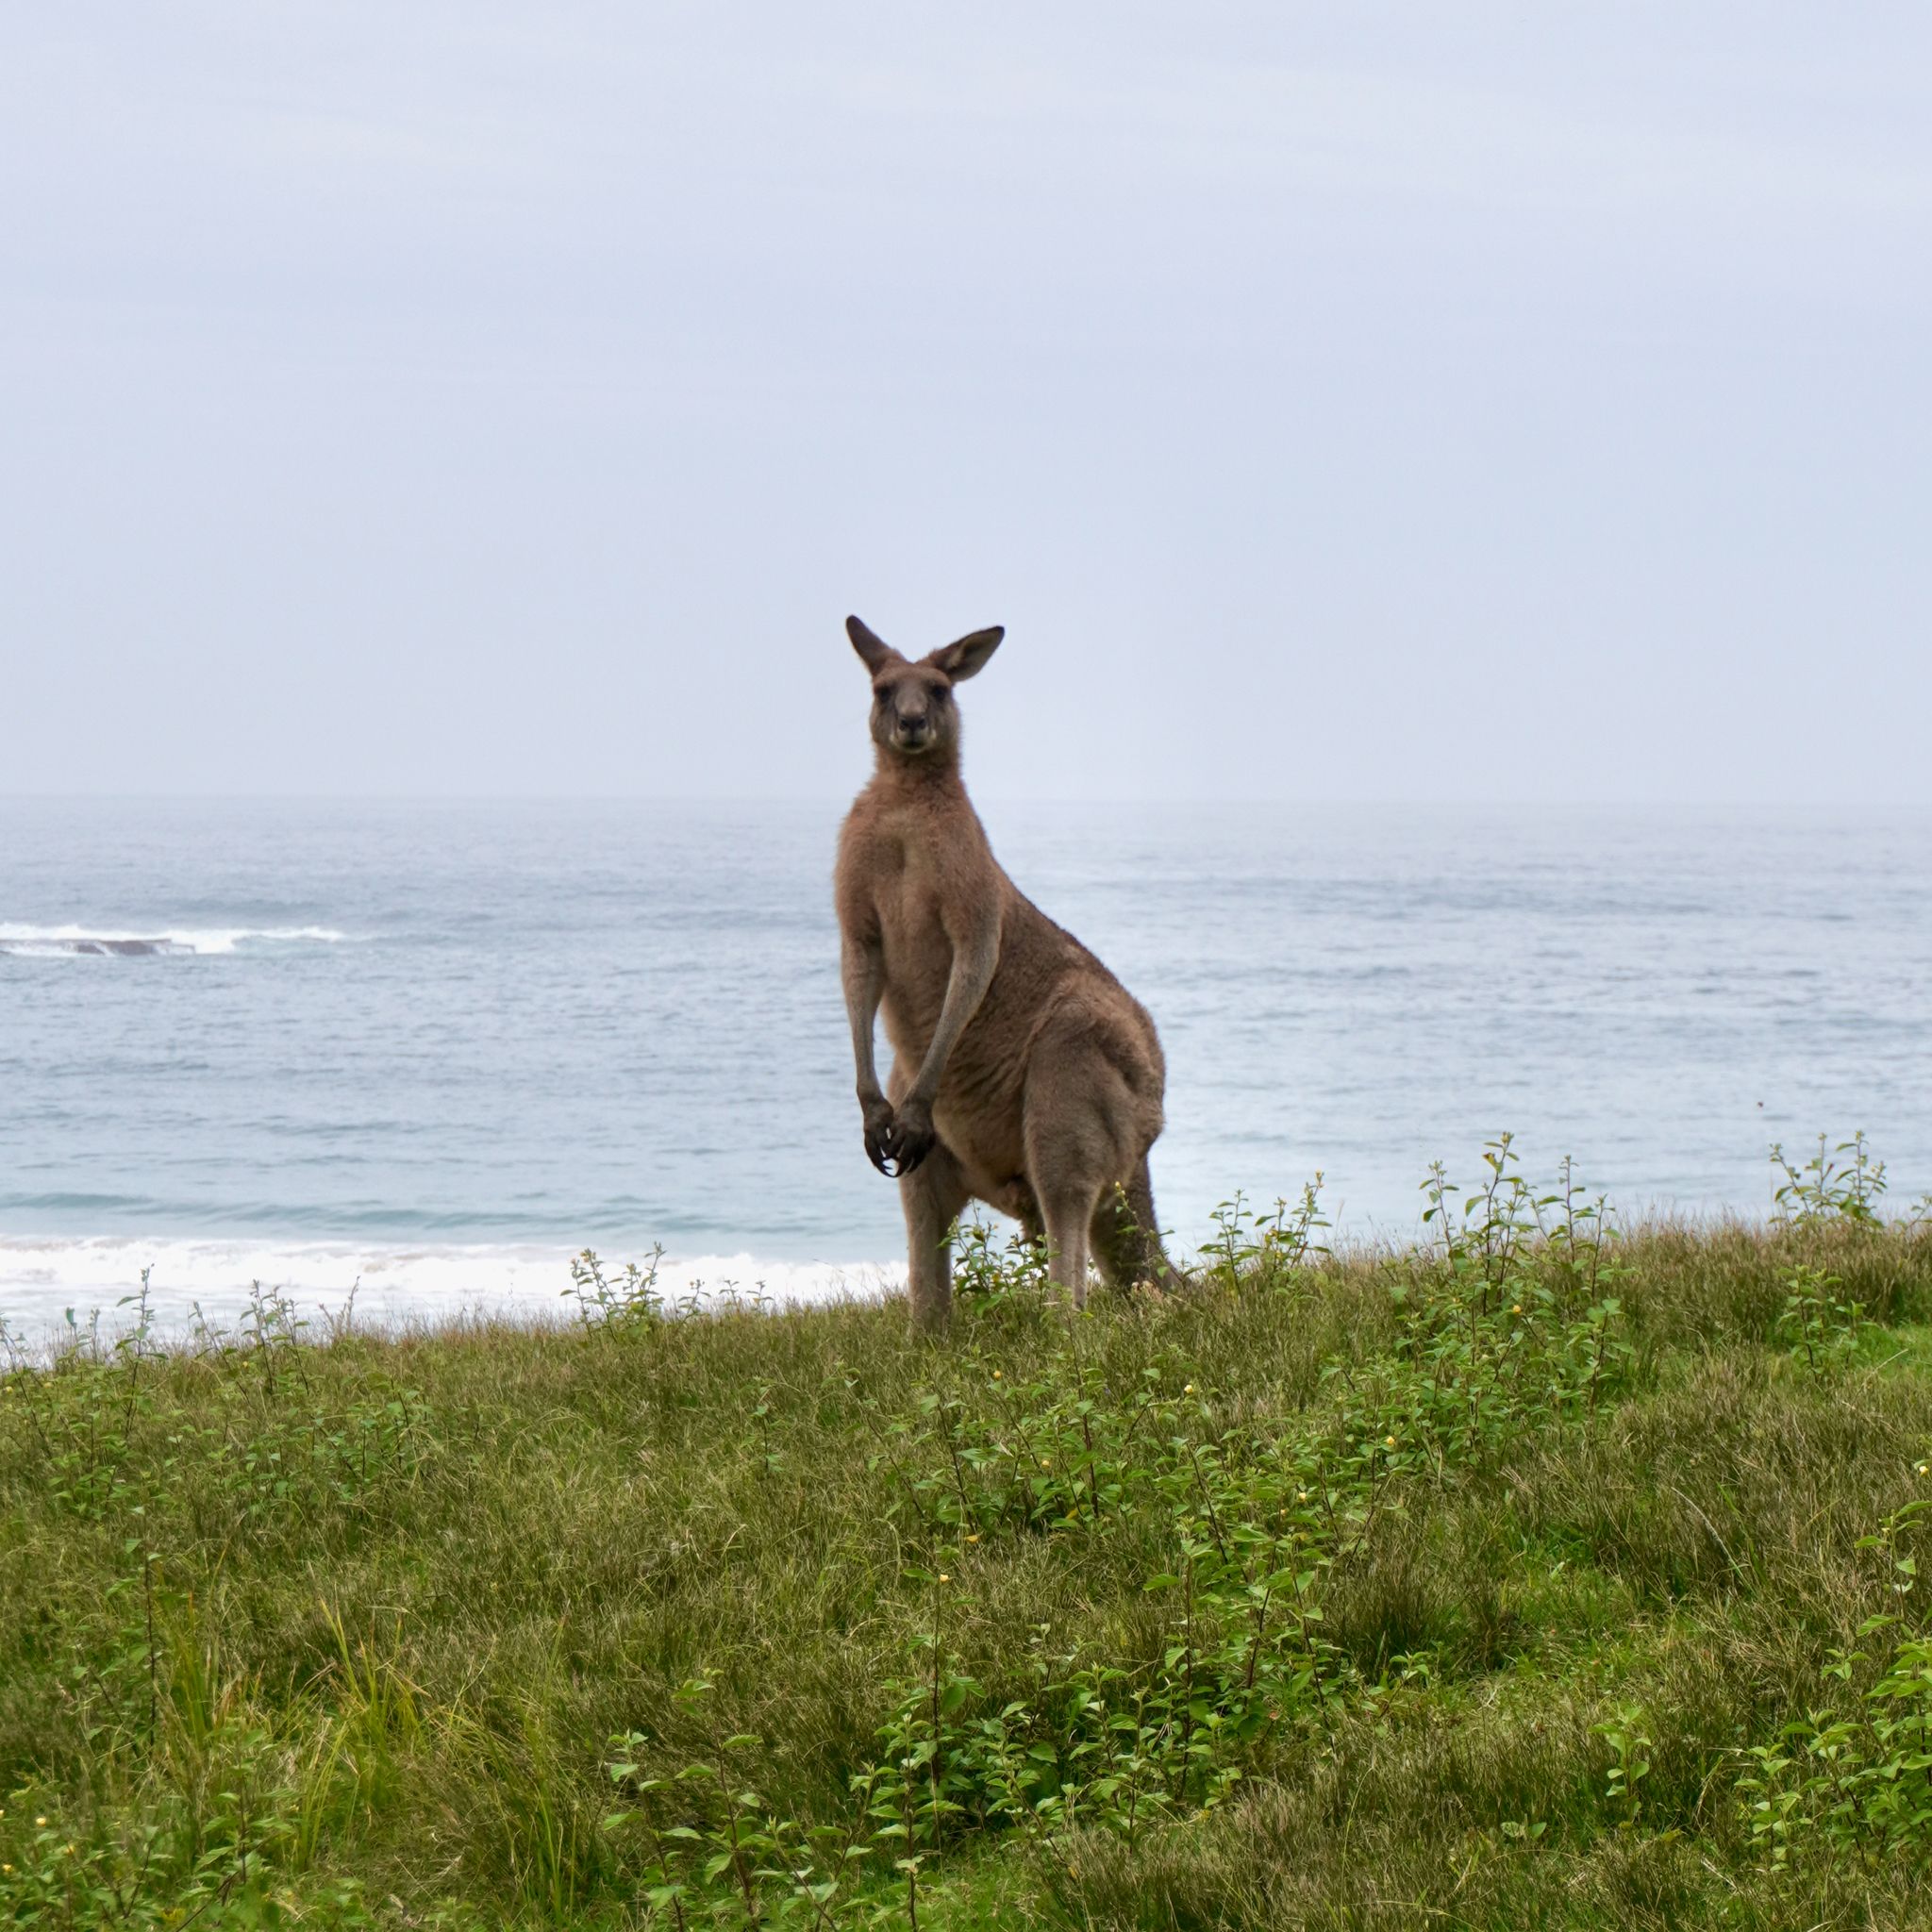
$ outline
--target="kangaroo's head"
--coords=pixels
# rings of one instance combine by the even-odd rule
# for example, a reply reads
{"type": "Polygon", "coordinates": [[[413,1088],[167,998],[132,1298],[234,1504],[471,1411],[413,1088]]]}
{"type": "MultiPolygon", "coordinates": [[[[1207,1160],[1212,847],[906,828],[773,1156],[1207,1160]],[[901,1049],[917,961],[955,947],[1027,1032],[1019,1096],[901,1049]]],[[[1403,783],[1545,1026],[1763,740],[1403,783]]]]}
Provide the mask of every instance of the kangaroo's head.
{"type": "Polygon", "coordinates": [[[846,619],[847,635],[871,675],[874,698],[871,719],[871,737],[885,754],[908,760],[947,757],[957,750],[959,732],[958,709],[953,697],[953,685],[979,672],[1005,635],[1001,625],[974,632],[916,660],[908,660],[855,616],[846,619]]]}

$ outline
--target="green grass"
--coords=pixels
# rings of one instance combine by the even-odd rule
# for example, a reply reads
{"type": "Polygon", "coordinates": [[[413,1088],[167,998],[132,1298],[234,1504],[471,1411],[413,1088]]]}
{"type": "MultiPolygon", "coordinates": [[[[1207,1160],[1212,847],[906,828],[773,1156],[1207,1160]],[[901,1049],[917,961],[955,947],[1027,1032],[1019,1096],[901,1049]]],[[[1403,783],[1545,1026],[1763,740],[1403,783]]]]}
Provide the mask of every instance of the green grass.
{"type": "Polygon", "coordinates": [[[1932,1917],[1932,1687],[1920,1505],[1932,1481],[1932,1236],[1818,1186],[1770,1230],[1654,1228],[1613,1241],[1577,1203],[1531,1203],[1505,1149],[1433,1249],[1324,1257],[1303,1222],[1231,1223],[1195,1293],[1062,1310],[1025,1255],[969,1251],[954,1334],[939,1347],[908,1342],[902,1304],[666,1319],[640,1281],[587,1287],[584,1322],[296,1339],[273,1303],[235,1335],[179,1349],[83,1344],[0,1381],[0,1924],[621,1925],[658,1924],[1137,1926],[1920,1925],[1932,1917]]]}

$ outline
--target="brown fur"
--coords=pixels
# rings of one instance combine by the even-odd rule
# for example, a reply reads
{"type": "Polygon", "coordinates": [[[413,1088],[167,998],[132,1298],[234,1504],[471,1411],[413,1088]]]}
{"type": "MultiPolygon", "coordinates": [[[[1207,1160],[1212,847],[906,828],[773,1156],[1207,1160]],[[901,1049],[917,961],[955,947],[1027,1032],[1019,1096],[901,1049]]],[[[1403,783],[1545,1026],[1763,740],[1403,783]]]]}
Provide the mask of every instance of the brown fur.
{"type": "Polygon", "coordinates": [[[873,676],[875,774],[844,821],[834,883],[842,940],[842,967],[867,1153],[883,1174],[897,1174],[908,1225],[910,1300],[915,1327],[942,1328],[951,1308],[949,1230],[970,1199],[985,1200],[1048,1242],[1052,1275],[1084,1304],[1090,1250],[1112,1285],[1173,1278],[1158,1236],[1146,1156],[1162,1124],[1164,1061],[1152,1018],[1095,957],[1034,906],[999,867],[961,781],[954,685],[980,670],[1004,632],[978,631],[915,662],[904,658],[853,617],[847,632],[873,676]],[[874,1062],[874,1018],[881,1013],[894,1058],[889,1084],[882,1091],[874,1062]]]}

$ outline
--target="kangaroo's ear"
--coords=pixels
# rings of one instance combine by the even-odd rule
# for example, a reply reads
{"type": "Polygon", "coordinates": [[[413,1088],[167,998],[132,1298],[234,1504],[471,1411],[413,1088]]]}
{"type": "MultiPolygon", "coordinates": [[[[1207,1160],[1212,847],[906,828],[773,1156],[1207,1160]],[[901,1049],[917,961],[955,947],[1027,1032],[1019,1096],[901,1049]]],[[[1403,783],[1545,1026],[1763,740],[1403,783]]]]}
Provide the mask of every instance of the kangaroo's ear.
{"type": "Polygon", "coordinates": [[[955,682],[973,676],[983,668],[1004,638],[1004,626],[992,626],[968,635],[929,654],[925,661],[942,671],[955,682]]]}
{"type": "Polygon", "coordinates": [[[887,663],[902,660],[900,654],[876,635],[855,614],[846,619],[846,629],[854,648],[864,662],[869,673],[875,675],[887,663]]]}

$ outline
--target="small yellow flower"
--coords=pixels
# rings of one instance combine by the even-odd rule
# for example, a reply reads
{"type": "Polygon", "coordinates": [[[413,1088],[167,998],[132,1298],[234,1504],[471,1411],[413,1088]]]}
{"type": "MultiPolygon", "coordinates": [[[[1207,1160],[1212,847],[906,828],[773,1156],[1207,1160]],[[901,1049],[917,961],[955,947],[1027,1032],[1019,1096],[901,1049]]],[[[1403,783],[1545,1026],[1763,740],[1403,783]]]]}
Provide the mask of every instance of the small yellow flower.
{"type": "Polygon", "coordinates": [[[1191,1382],[1184,1386],[1184,1394],[1192,1394],[1195,1391],[1195,1386],[1191,1382]]]}
{"type": "Polygon", "coordinates": [[[1040,1467],[1042,1469],[1049,1469],[1051,1465],[1049,1459],[1043,1457],[1040,1459],[1040,1467]]]}
{"type": "Polygon", "coordinates": [[[967,1536],[965,1540],[968,1544],[975,1544],[979,1542],[981,1539],[979,1533],[974,1533],[967,1536]]]}
{"type": "Polygon", "coordinates": [[[1385,1446],[1391,1449],[1395,1447],[1397,1439],[1393,1435],[1390,1435],[1385,1438],[1385,1446]]]}
{"type": "Polygon", "coordinates": [[[996,1380],[1003,1378],[1003,1372],[996,1369],[992,1373],[992,1378],[996,1380]]]}
{"type": "Polygon", "coordinates": [[[946,1584],[950,1582],[950,1574],[941,1572],[937,1579],[940,1584],[946,1584]]]}
{"type": "Polygon", "coordinates": [[[1309,1501],[1309,1492],[1305,1490],[1298,1491],[1297,1501],[1304,1503],[1309,1501]]]}
{"type": "Polygon", "coordinates": [[[74,1842],[70,1842],[63,1847],[64,1855],[71,1857],[75,1855],[76,1850],[76,1846],[74,1842]]]}
{"type": "Polygon", "coordinates": [[[14,1869],[10,1863],[0,1863],[0,1875],[10,1874],[14,1869]]]}
{"type": "Polygon", "coordinates": [[[1519,1315],[1523,1313],[1523,1308],[1521,1303],[1512,1305],[1511,1313],[1519,1315]]]}
{"type": "Polygon", "coordinates": [[[1917,1466],[1917,1474],[1923,1477],[1932,1472],[1932,1466],[1921,1461],[1917,1466]]]}
{"type": "Polygon", "coordinates": [[[48,1823],[47,1816],[42,1815],[36,1817],[34,1823],[37,1827],[44,1827],[48,1823]]]}

